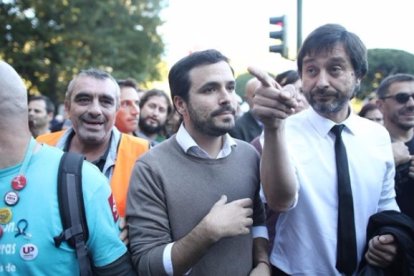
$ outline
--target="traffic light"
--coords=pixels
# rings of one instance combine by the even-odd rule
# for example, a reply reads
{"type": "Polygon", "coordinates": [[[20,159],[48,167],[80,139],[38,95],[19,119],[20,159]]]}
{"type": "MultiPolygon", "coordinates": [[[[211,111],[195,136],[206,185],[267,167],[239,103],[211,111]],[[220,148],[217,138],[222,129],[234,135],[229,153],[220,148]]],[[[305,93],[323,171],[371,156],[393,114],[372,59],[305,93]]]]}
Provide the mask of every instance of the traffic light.
{"type": "Polygon", "coordinates": [[[270,38],[277,39],[279,41],[274,45],[270,46],[269,49],[270,52],[279,53],[283,56],[282,57],[288,58],[287,40],[286,31],[286,22],[284,14],[283,16],[275,17],[270,17],[269,23],[273,26],[277,26],[277,30],[269,32],[269,36],[270,38]]]}

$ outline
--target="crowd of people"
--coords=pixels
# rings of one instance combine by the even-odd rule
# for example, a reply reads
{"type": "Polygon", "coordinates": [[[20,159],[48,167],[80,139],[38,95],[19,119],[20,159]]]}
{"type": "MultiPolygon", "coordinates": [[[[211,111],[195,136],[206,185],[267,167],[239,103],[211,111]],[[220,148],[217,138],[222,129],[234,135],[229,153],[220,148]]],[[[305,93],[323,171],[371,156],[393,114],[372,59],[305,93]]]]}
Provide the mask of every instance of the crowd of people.
{"type": "Polygon", "coordinates": [[[80,71],[68,84],[64,104],[69,125],[59,125],[53,120],[54,106],[46,96],[27,97],[27,91],[18,73],[8,63],[0,62],[0,191],[4,199],[0,206],[0,274],[21,275],[88,275],[76,255],[76,250],[65,242],[56,247],[54,240],[63,230],[58,191],[59,162],[64,152],[83,154],[85,160],[81,166],[82,198],[88,233],[86,244],[93,275],[414,275],[414,208],[411,203],[414,187],[414,76],[403,72],[387,76],[376,90],[377,100],[369,103],[357,114],[350,104],[368,70],[367,51],[360,38],[339,25],[327,24],[314,30],[305,40],[298,54],[297,69],[283,72],[274,77],[258,68],[249,67],[250,79],[245,86],[245,100],[251,109],[239,117],[235,76],[228,58],[215,49],[194,52],[175,63],[168,73],[170,96],[158,89],[142,91],[133,79],[116,80],[109,73],[93,68],[80,71]]]}

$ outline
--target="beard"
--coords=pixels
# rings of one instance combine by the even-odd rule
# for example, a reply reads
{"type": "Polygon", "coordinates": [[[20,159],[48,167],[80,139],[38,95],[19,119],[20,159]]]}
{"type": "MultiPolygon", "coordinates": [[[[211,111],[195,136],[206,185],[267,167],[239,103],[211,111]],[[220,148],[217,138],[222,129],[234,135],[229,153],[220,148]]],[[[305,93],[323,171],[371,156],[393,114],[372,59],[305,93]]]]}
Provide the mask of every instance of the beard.
{"type": "Polygon", "coordinates": [[[159,123],[156,125],[152,125],[148,124],[145,120],[145,118],[140,117],[139,120],[139,130],[142,131],[142,132],[150,135],[159,133],[163,128],[164,126],[159,123]]]}
{"type": "Polygon", "coordinates": [[[405,107],[401,109],[396,113],[391,116],[391,120],[393,124],[397,125],[399,128],[405,130],[403,131],[408,131],[414,127],[414,121],[405,119],[404,117],[412,115],[414,112],[414,107],[410,107],[405,107]]]}
{"type": "Polygon", "coordinates": [[[197,110],[193,109],[191,105],[188,105],[188,111],[194,127],[196,130],[209,136],[218,137],[223,135],[227,133],[234,127],[235,123],[235,109],[230,106],[224,106],[212,112],[207,116],[198,112],[197,110]],[[229,110],[233,115],[232,119],[226,119],[222,124],[215,122],[215,117],[222,114],[224,112],[228,112],[229,110]]]}
{"type": "Polygon", "coordinates": [[[346,95],[340,92],[334,91],[330,91],[322,89],[319,89],[304,93],[309,105],[313,107],[313,109],[319,113],[324,114],[331,114],[336,113],[343,109],[344,107],[348,105],[349,101],[354,96],[356,89],[355,87],[351,95],[346,95]],[[315,100],[315,95],[323,95],[325,94],[330,95],[334,99],[326,102],[315,100]]]}

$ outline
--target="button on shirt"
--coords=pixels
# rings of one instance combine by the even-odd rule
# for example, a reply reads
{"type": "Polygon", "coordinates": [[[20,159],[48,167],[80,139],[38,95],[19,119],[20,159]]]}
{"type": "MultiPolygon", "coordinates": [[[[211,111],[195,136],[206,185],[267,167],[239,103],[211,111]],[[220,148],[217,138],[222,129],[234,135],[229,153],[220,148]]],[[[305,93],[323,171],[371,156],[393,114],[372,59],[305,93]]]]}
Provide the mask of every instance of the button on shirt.
{"type": "MultiPolygon", "coordinates": [[[[182,124],[177,132],[176,137],[177,142],[186,154],[201,158],[208,159],[213,159],[208,153],[198,146],[194,139],[190,135],[186,129],[185,130],[184,124],[182,124]]],[[[224,158],[230,155],[233,147],[237,147],[237,144],[233,138],[229,134],[225,134],[224,138],[224,142],[222,148],[219,153],[216,159],[224,158]]],[[[165,270],[168,275],[173,275],[173,269],[171,257],[171,253],[172,247],[174,243],[169,243],[165,248],[163,254],[163,262],[165,270]]],[[[268,234],[266,226],[256,226],[252,228],[252,237],[257,238],[262,237],[268,239],[268,234]]]]}
{"type": "MultiPolygon", "coordinates": [[[[335,267],[336,259],[337,236],[338,196],[334,143],[335,137],[330,131],[335,123],[317,114],[314,109],[310,108],[286,119],[285,129],[289,152],[299,185],[297,204],[290,210],[279,215],[276,227],[277,234],[271,256],[271,263],[288,274],[329,275],[340,275],[335,267]]],[[[370,216],[380,211],[387,210],[399,210],[395,201],[394,180],[395,171],[390,139],[386,130],[380,125],[369,121],[351,113],[349,117],[342,123],[346,126],[342,133],[342,137],[347,151],[352,190],[353,192],[358,259],[361,260],[366,240],[366,228],[370,216]]]]}

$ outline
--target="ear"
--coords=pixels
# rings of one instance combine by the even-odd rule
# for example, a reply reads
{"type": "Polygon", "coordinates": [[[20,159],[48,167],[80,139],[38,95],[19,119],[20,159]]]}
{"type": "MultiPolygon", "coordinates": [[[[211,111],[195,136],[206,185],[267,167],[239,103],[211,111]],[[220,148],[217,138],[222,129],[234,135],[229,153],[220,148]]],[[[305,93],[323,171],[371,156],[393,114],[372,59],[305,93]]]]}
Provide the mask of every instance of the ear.
{"type": "Polygon", "coordinates": [[[356,85],[359,87],[361,83],[361,79],[359,78],[357,78],[356,81],[356,85]]]}
{"type": "Polygon", "coordinates": [[[187,105],[185,101],[179,96],[174,96],[173,101],[175,107],[178,113],[182,116],[187,113],[187,105]]]}
{"type": "Polygon", "coordinates": [[[64,106],[65,114],[69,115],[70,107],[70,102],[66,100],[64,102],[64,106]]]}
{"type": "Polygon", "coordinates": [[[49,112],[48,115],[48,120],[49,122],[53,120],[54,117],[54,113],[53,112],[49,112]]]}
{"type": "Polygon", "coordinates": [[[384,111],[384,100],[380,99],[377,99],[376,102],[376,104],[379,110],[383,113],[384,111]]]}

